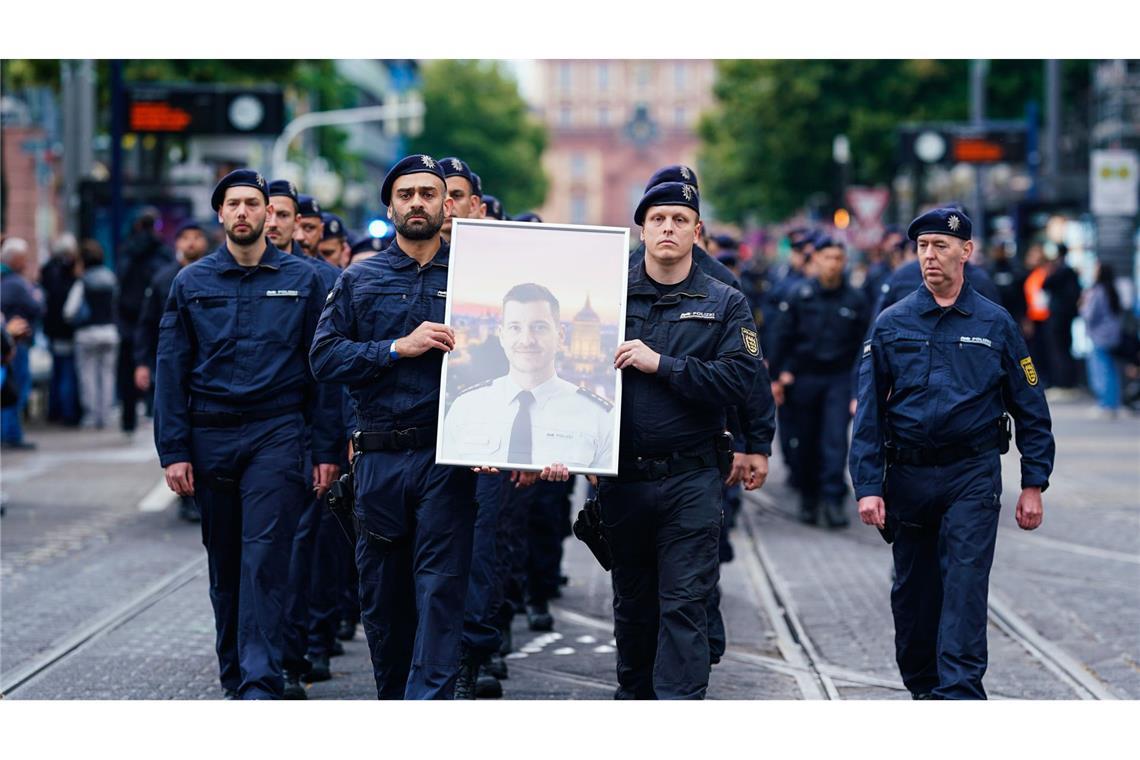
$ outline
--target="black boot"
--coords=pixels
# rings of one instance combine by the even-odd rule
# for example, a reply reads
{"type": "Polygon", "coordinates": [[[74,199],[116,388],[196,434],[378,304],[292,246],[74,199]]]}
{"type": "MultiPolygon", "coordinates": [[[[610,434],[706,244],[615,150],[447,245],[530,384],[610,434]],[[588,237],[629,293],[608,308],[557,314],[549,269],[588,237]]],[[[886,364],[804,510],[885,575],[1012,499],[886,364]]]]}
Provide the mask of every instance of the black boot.
{"type": "Polygon", "coordinates": [[[479,699],[496,699],[502,697],[503,691],[500,681],[489,670],[486,664],[478,669],[476,684],[476,697],[479,699]]]}
{"type": "Polygon", "coordinates": [[[477,692],[476,686],[479,672],[479,659],[465,647],[461,651],[458,675],[454,692],[454,700],[476,700],[477,692]]]}
{"type": "Polygon", "coordinates": [[[806,495],[801,497],[799,512],[799,521],[805,524],[812,525],[817,524],[818,516],[818,501],[814,498],[806,495]]]}
{"type": "Polygon", "coordinates": [[[553,630],[553,618],[549,611],[547,603],[544,599],[543,601],[533,603],[526,606],[526,610],[529,629],[538,632],[544,632],[553,630]]]}
{"type": "Polygon", "coordinates": [[[307,700],[307,694],[305,689],[301,682],[301,678],[299,674],[285,669],[284,674],[284,684],[283,699],[288,700],[307,700]]]}
{"type": "Polygon", "coordinates": [[[825,502],[825,515],[828,525],[834,528],[847,526],[849,523],[842,500],[829,500],[825,502]]]}
{"type": "Polygon", "coordinates": [[[504,656],[500,653],[494,653],[489,659],[486,666],[486,671],[499,680],[506,680],[508,677],[508,668],[504,656]]]}
{"type": "Polygon", "coordinates": [[[303,679],[310,683],[331,680],[331,674],[329,657],[321,655],[313,655],[311,659],[312,666],[309,672],[303,679]]]}
{"type": "Polygon", "coordinates": [[[336,632],[336,638],[342,641],[349,641],[354,638],[356,631],[356,624],[348,619],[343,619],[339,621],[336,632]]]}

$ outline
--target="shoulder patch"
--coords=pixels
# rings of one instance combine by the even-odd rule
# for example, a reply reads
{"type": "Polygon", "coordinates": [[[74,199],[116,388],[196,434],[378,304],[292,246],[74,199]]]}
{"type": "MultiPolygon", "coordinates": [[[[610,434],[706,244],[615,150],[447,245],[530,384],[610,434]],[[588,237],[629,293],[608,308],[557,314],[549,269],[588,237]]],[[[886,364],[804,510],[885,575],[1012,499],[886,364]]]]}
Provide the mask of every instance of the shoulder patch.
{"type": "Polygon", "coordinates": [[[760,353],[760,346],[758,338],[758,334],[754,331],[745,327],[741,327],[741,331],[744,345],[749,354],[755,357],[759,357],[760,353]]]}
{"type": "Polygon", "coordinates": [[[613,404],[605,398],[600,396],[585,388],[579,387],[577,393],[585,397],[591,401],[603,407],[604,410],[608,412],[613,409],[613,404]]]}
{"type": "Polygon", "coordinates": [[[1031,357],[1027,357],[1020,360],[1019,364],[1023,370],[1027,383],[1031,386],[1036,386],[1038,383],[1038,377],[1031,357]]]}
{"type": "Polygon", "coordinates": [[[472,391],[490,386],[494,381],[494,379],[490,379],[467,387],[460,391],[457,397],[464,395],[472,391]]]}

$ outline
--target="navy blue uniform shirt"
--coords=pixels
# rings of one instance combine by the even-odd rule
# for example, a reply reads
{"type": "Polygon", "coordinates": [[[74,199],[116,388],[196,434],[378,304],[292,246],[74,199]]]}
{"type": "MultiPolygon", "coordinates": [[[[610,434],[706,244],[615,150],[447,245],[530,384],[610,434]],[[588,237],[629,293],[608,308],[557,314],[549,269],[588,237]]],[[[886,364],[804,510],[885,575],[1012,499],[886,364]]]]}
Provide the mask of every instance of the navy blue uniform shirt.
{"type": "Polygon", "coordinates": [[[621,455],[624,460],[706,450],[725,428],[725,407],[746,403],[762,365],[756,329],[744,294],[708,276],[694,263],[686,280],[661,297],[646,273],[644,261],[629,269],[625,340],[639,339],[661,355],[657,373],[651,375],[632,368],[623,369],[621,433],[621,455]]]}
{"type": "MultiPolygon", "coordinates": [[[[892,272],[880,289],[881,295],[875,309],[875,314],[880,313],[893,304],[898,302],[919,288],[925,290],[919,261],[917,259],[904,263],[892,272]]],[[[1000,293],[984,268],[967,263],[965,267],[965,278],[977,292],[994,303],[1000,303],[1000,293]]]]}
{"type": "Polygon", "coordinates": [[[318,393],[307,358],[322,304],[322,286],[313,266],[268,245],[257,267],[241,267],[224,245],[175,276],[160,324],[156,376],[155,438],[162,466],[190,460],[190,412],[248,412],[304,407],[313,427],[313,462],[336,465],[340,460],[340,431],[336,429],[339,413],[332,415],[323,407],[336,396],[318,393]]]}
{"type": "Polygon", "coordinates": [[[816,278],[803,283],[780,302],[773,332],[773,343],[768,347],[770,374],[777,378],[781,372],[823,374],[850,370],[858,358],[869,323],[869,307],[862,293],[849,285],[844,279],[838,287],[826,290],[816,278]]]}
{"type": "Polygon", "coordinates": [[[1047,487],[1055,452],[1050,415],[1041,384],[1020,331],[1006,310],[980,295],[965,281],[954,306],[941,308],[924,286],[880,314],[863,349],[859,373],[858,402],[850,454],[850,469],[857,498],[882,495],[884,471],[884,442],[889,439],[902,447],[923,449],[975,442],[991,436],[1004,410],[1010,412],[1015,422],[1017,447],[1021,453],[1021,487],[1047,487]]]}
{"type": "Polygon", "coordinates": [[[325,303],[309,358],[318,380],[346,384],[353,399],[359,429],[366,431],[386,431],[435,426],[437,420],[443,352],[433,348],[418,357],[390,358],[392,342],[410,333],[424,321],[444,322],[449,254],[449,247],[444,242],[432,260],[423,268],[394,242],[384,251],[344,270],[325,303]]]}

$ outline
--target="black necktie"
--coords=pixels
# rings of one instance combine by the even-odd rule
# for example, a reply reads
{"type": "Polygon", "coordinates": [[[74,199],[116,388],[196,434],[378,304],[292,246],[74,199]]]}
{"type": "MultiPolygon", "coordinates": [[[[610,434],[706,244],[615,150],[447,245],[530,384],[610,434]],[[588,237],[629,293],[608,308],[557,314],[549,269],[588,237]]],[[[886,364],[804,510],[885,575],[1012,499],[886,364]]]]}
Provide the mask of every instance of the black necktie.
{"type": "Polygon", "coordinates": [[[512,427],[509,445],[508,458],[511,463],[526,464],[532,463],[532,437],[530,408],[535,399],[532,393],[528,391],[522,391],[516,397],[518,408],[512,427]]]}

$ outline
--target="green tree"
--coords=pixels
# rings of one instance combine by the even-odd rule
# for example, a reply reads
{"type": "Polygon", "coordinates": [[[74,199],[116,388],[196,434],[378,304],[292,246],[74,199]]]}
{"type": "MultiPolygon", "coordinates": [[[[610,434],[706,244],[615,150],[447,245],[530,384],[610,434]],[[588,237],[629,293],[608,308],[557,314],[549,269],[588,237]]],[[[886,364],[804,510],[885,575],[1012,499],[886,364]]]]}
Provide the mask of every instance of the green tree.
{"type": "Polygon", "coordinates": [[[481,178],[485,191],[499,198],[510,212],[517,213],[537,207],[545,200],[547,181],[541,167],[541,156],[546,143],[545,128],[528,113],[515,81],[505,74],[498,62],[435,60],[421,67],[422,89],[426,110],[423,133],[410,141],[409,152],[421,152],[437,157],[458,156],[468,163],[481,178]]]}
{"type": "MultiPolygon", "coordinates": [[[[754,215],[764,222],[785,218],[804,206],[809,196],[819,192],[831,194],[838,188],[837,168],[832,159],[832,140],[844,133],[852,144],[848,180],[852,185],[889,183],[896,170],[896,128],[905,122],[966,121],[969,116],[969,60],[807,60],[731,60],[718,62],[718,76],[714,91],[716,106],[700,122],[702,188],[723,219],[741,222],[754,215]]],[[[988,118],[1023,119],[1028,101],[1042,99],[1043,65],[1041,61],[993,61],[987,85],[988,118]]],[[[1070,111],[1081,111],[1089,77],[1088,61],[1065,61],[1063,97],[1070,111]]]]}

